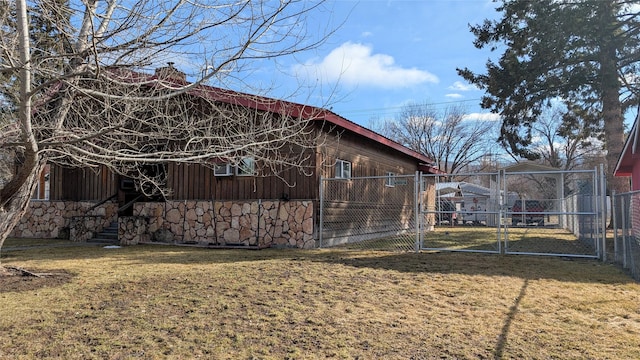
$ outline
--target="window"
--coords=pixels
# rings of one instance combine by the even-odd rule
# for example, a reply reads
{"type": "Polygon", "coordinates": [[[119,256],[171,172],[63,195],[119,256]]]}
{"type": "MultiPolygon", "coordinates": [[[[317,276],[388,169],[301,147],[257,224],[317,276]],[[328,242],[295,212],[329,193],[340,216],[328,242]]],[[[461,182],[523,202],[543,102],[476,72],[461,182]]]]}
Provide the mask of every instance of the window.
{"type": "Polygon", "coordinates": [[[337,161],[336,159],[335,170],[335,177],[338,178],[348,179],[351,178],[351,163],[347,161],[338,159],[337,161]]]}
{"type": "Polygon", "coordinates": [[[390,187],[394,187],[396,179],[395,178],[396,174],[392,172],[387,172],[387,177],[386,179],[385,186],[390,187]]]}
{"type": "Polygon", "coordinates": [[[408,178],[406,177],[398,177],[394,178],[394,186],[403,185],[407,185],[408,183],[408,178]]]}
{"type": "Polygon", "coordinates": [[[230,176],[234,173],[232,173],[232,168],[230,164],[216,164],[214,168],[214,176],[230,176]]]}
{"type": "Polygon", "coordinates": [[[255,174],[255,160],[250,157],[246,157],[241,159],[236,169],[236,175],[241,176],[251,176],[255,174]]]}

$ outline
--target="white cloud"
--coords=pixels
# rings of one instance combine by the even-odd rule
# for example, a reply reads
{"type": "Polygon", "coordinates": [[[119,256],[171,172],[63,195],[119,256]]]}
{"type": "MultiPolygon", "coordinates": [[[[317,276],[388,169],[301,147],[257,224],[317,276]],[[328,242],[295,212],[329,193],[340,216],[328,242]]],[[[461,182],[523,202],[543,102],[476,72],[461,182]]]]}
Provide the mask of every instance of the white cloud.
{"type": "Polygon", "coordinates": [[[368,31],[366,31],[362,33],[361,36],[361,37],[365,37],[364,38],[373,36],[373,33],[368,31]]]}
{"type": "Polygon", "coordinates": [[[448,87],[449,90],[462,91],[467,91],[478,90],[478,88],[474,85],[470,84],[466,84],[459,81],[455,81],[452,85],[448,87]]]}
{"type": "Polygon", "coordinates": [[[462,98],[463,96],[463,95],[455,93],[452,93],[444,95],[449,98],[453,98],[455,99],[462,98]]]}
{"type": "Polygon", "coordinates": [[[489,113],[471,113],[464,116],[465,121],[466,120],[485,121],[498,121],[500,120],[500,116],[499,114],[489,113]]]}
{"type": "Polygon", "coordinates": [[[300,76],[305,74],[312,75],[324,81],[339,81],[343,84],[351,86],[370,86],[382,88],[398,88],[409,87],[424,83],[435,83],[439,81],[437,77],[429,72],[415,68],[404,68],[396,64],[392,56],[385,54],[373,54],[371,46],[355,43],[347,42],[332,51],[320,61],[312,60],[300,65],[295,65],[293,69],[296,75],[300,76]]]}

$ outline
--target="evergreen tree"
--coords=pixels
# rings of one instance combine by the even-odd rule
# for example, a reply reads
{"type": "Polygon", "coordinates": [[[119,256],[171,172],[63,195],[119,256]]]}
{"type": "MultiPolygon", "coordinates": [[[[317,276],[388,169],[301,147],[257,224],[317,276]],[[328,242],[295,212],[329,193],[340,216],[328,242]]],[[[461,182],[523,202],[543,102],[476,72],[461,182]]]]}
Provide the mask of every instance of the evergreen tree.
{"type": "Polygon", "coordinates": [[[486,74],[477,74],[467,68],[457,70],[462,77],[486,91],[481,106],[503,116],[499,142],[515,154],[532,160],[538,156],[530,147],[532,140],[532,127],[553,99],[562,99],[573,113],[579,112],[589,127],[603,132],[607,153],[607,173],[611,186],[618,191],[624,191],[627,182],[613,179],[612,174],[623,145],[623,114],[629,106],[638,106],[638,94],[635,81],[640,59],[640,9],[636,1],[614,0],[506,0],[496,9],[503,14],[501,20],[488,20],[470,28],[476,38],[474,44],[478,48],[505,49],[497,62],[489,60],[486,64],[486,74]]]}

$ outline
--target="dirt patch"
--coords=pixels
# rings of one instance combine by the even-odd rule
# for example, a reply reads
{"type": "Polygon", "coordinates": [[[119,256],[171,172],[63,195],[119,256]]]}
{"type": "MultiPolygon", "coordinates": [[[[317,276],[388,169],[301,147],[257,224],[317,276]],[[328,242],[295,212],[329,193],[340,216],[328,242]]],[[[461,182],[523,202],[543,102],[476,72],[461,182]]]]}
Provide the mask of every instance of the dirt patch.
{"type": "Polygon", "coordinates": [[[61,285],[68,282],[73,276],[73,275],[64,270],[23,269],[15,267],[0,267],[0,293],[6,292],[27,291],[47,287],[53,287],[61,285]]]}

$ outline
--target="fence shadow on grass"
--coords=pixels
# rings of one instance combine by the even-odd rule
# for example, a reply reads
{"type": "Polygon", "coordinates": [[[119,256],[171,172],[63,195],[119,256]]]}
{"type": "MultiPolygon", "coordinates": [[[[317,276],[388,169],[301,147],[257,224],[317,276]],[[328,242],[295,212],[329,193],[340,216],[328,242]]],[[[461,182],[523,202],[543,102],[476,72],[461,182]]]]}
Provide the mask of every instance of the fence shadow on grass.
{"type": "Polygon", "coordinates": [[[629,276],[611,264],[602,263],[596,260],[533,256],[443,252],[439,253],[413,253],[391,254],[380,252],[372,256],[366,253],[343,252],[343,256],[317,257],[315,261],[324,261],[359,268],[367,268],[400,271],[398,272],[478,275],[496,277],[502,276],[517,277],[527,280],[544,279],[573,282],[617,284],[634,282],[629,276]]]}
{"type": "Polygon", "coordinates": [[[563,281],[594,283],[628,283],[634,280],[617,267],[594,260],[536,256],[486,254],[478,253],[438,252],[416,253],[396,253],[381,251],[358,251],[334,249],[328,250],[306,250],[286,249],[244,250],[212,249],[189,247],[142,245],[112,249],[105,249],[101,247],[66,247],[46,249],[36,248],[29,250],[2,253],[2,259],[11,262],[47,259],[51,260],[80,259],[86,260],[111,258],[128,263],[184,264],[233,263],[253,261],[283,260],[297,262],[310,261],[344,265],[353,267],[389,270],[412,273],[423,273],[458,274],[492,276],[513,276],[525,279],[552,279],[563,281]]]}

